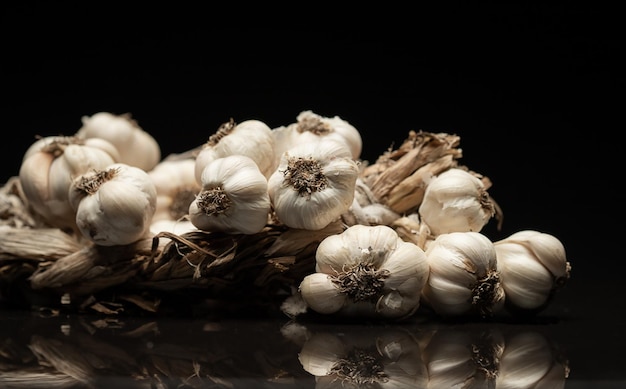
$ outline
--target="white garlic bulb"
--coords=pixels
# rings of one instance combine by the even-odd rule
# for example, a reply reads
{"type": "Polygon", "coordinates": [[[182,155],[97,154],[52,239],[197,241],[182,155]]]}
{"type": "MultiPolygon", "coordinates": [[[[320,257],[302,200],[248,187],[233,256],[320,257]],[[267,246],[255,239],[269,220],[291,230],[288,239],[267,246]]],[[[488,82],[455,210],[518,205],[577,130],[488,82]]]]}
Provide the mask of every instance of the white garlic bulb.
{"type": "Polygon", "coordinates": [[[504,303],[504,291],[501,285],[500,276],[497,266],[496,253],[493,243],[483,233],[471,232],[454,232],[440,235],[427,245],[426,254],[430,268],[430,275],[428,281],[423,290],[424,301],[438,314],[445,316],[456,316],[477,314],[484,317],[490,316],[501,309],[504,303]]]}
{"type": "Polygon", "coordinates": [[[82,116],[82,125],[75,135],[81,138],[98,138],[107,140],[116,147],[119,153],[120,157],[117,162],[124,163],[129,165],[138,167],[146,171],[150,170],[161,160],[161,152],[159,144],[154,137],[140,127],[136,121],[131,118],[130,114],[117,115],[107,112],[99,112],[91,116],[82,116]]]}
{"type": "Polygon", "coordinates": [[[83,237],[98,245],[104,246],[123,245],[129,244],[149,235],[149,229],[156,207],[156,189],[152,180],[143,169],[122,163],[115,163],[102,170],[92,170],[74,179],[69,190],[69,200],[76,212],[76,223],[83,237]]]}
{"type": "Polygon", "coordinates": [[[331,140],[325,140],[317,142],[298,145],[283,154],[280,164],[268,181],[268,190],[274,211],[279,221],[288,227],[311,230],[319,230],[341,217],[344,212],[348,211],[354,199],[356,182],[359,172],[358,164],[352,159],[349,151],[344,144],[331,140]]]}
{"type": "Polygon", "coordinates": [[[19,178],[24,194],[35,213],[39,214],[49,225],[63,229],[76,230],[75,219],[75,211],[68,200],[68,192],[73,178],[94,169],[102,169],[115,162],[118,155],[114,146],[102,139],[93,139],[83,140],[75,137],[57,136],[50,136],[39,139],[31,145],[24,155],[19,172],[19,178]]]}
{"type": "Polygon", "coordinates": [[[430,180],[427,184],[423,198],[418,211],[422,222],[426,224],[434,236],[451,232],[464,232],[469,231],[480,232],[483,228],[495,214],[495,205],[488,194],[482,181],[471,173],[460,168],[450,168],[430,180]]]}
{"type": "Polygon", "coordinates": [[[207,165],[201,175],[201,190],[189,206],[189,219],[198,229],[206,231],[217,231],[230,233],[253,234],[260,232],[267,224],[271,207],[268,191],[268,185],[267,180],[253,160],[245,155],[233,155],[216,159],[207,165]]]}
{"type": "Polygon", "coordinates": [[[231,119],[230,121],[223,124],[220,127],[208,140],[201,148],[196,156],[195,177],[199,184],[201,181],[201,176],[204,169],[208,164],[217,159],[233,155],[243,155],[252,159],[257,165],[262,174],[267,178],[273,173],[276,165],[274,155],[275,155],[274,142],[270,127],[260,120],[248,120],[238,123],[231,119]]]}
{"type": "Polygon", "coordinates": [[[530,230],[524,230],[515,233],[502,240],[494,242],[502,284],[506,295],[507,307],[535,311],[544,308],[556,291],[566,283],[570,276],[571,267],[566,257],[565,249],[561,241],[551,234],[530,230]]]}
{"type": "Polygon", "coordinates": [[[310,110],[300,112],[297,118],[297,122],[288,125],[275,128],[272,132],[275,140],[276,158],[278,163],[283,153],[295,146],[318,141],[322,139],[332,139],[344,143],[348,148],[353,159],[359,160],[362,150],[362,139],[359,131],[351,124],[338,116],[330,117],[325,117],[315,113],[310,110]]]}
{"type": "Polygon", "coordinates": [[[164,220],[178,221],[188,215],[189,206],[199,192],[201,188],[195,178],[195,160],[192,158],[185,158],[181,159],[167,159],[160,162],[151,170],[147,172],[154,183],[157,191],[157,208],[153,218],[153,222],[164,220]]]}
{"type": "Polygon", "coordinates": [[[429,268],[424,251],[414,244],[401,240],[394,230],[387,226],[366,226],[357,224],[349,227],[343,233],[326,237],[319,245],[316,252],[316,272],[304,277],[299,288],[302,298],[311,309],[322,314],[340,313],[350,316],[360,315],[387,318],[404,318],[414,313],[420,305],[420,295],[428,277],[429,268]]]}

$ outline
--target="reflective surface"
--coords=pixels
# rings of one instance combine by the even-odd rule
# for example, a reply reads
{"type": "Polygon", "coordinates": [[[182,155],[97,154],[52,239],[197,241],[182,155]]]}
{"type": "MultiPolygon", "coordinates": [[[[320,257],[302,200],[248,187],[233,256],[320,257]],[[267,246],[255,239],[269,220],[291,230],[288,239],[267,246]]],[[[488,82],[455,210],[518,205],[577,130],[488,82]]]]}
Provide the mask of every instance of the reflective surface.
{"type": "Polygon", "coordinates": [[[624,346],[623,319],[606,322],[588,314],[607,307],[577,292],[584,290],[573,281],[572,286],[563,290],[546,310],[531,318],[524,319],[506,314],[487,320],[456,319],[452,321],[441,320],[419,313],[411,321],[400,323],[385,323],[338,320],[309,316],[293,321],[279,313],[247,315],[245,311],[217,312],[179,317],[134,317],[110,315],[70,314],[43,309],[23,310],[7,309],[3,311],[0,329],[0,387],[92,388],[109,387],[148,388],[255,387],[271,388],[430,387],[449,387],[463,383],[473,387],[520,388],[575,388],[579,387],[616,388],[626,384],[620,353],[624,346]]]}

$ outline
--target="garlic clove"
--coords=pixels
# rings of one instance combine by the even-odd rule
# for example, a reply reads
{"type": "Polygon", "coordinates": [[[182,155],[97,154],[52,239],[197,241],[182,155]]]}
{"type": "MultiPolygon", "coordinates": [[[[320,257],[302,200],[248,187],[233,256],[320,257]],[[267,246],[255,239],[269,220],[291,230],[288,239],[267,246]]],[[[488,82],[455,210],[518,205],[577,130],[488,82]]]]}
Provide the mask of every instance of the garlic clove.
{"type": "Polygon", "coordinates": [[[328,275],[324,273],[313,273],[304,277],[300,284],[299,289],[303,299],[310,308],[319,313],[326,314],[331,314],[340,310],[346,303],[346,296],[340,290],[336,283],[334,283],[328,275]]]}

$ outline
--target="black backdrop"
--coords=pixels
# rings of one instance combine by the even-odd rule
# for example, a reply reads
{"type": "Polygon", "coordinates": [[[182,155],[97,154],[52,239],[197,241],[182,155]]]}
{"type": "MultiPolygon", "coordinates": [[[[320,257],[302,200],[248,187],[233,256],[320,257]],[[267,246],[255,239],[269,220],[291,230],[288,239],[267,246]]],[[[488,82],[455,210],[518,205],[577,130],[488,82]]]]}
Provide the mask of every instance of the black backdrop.
{"type": "Polygon", "coordinates": [[[164,156],[196,147],[231,117],[238,121],[257,118],[274,127],[294,122],[298,112],[309,109],[326,116],[338,115],[360,129],[364,139],[363,159],[372,160],[390,146],[401,142],[409,130],[441,131],[460,134],[464,164],[493,180],[492,195],[504,210],[504,230],[498,233],[492,225],[486,231],[495,239],[525,228],[552,233],[563,241],[573,266],[573,280],[619,278],[624,259],[613,250],[621,217],[620,174],[615,166],[621,153],[619,137],[623,123],[608,120],[622,109],[624,79],[618,58],[624,46],[616,12],[573,5],[523,5],[484,4],[443,6],[439,9],[358,8],[342,11],[317,4],[301,4],[302,9],[265,9],[237,3],[228,7],[172,5],[137,7],[108,2],[67,6],[49,2],[5,6],[1,15],[2,61],[2,181],[18,172],[22,154],[37,135],[71,134],[79,128],[81,116],[98,112],[129,113],[160,142],[164,156]]]}

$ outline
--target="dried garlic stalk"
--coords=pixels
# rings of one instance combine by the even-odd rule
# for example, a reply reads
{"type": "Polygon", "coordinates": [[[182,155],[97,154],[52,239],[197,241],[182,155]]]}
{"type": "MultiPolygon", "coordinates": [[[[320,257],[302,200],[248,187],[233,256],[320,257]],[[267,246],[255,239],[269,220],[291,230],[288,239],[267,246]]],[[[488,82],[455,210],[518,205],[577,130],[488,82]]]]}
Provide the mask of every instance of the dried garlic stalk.
{"type": "Polygon", "coordinates": [[[361,177],[379,202],[388,206],[397,213],[409,213],[415,210],[419,206],[426,185],[425,180],[451,167],[457,166],[457,161],[463,154],[458,146],[460,142],[460,136],[443,133],[435,133],[410,131],[408,137],[398,149],[385,152],[375,163],[364,168],[361,177]]]}

